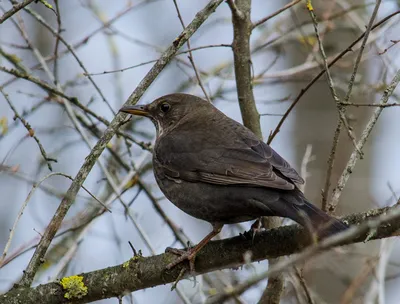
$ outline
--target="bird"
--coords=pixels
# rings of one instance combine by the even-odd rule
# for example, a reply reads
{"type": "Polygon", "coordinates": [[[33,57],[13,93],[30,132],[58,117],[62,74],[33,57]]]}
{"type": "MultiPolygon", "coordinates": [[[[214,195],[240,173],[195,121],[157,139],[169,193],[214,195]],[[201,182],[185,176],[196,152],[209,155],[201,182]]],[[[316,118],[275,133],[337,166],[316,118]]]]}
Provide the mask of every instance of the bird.
{"type": "Polygon", "coordinates": [[[238,122],[228,117],[211,103],[199,97],[190,94],[176,93],[160,97],[149,104],[122,107],[119,112],[148,117],[156,126],[156,139],[153,150],[153,169],[156,181],[163,194],[177,207],[191,216],[211,223],[213,230],[195,246],[184,250],[169,248],[168,251],[180,256],[167,266],[167,270],[188,259],[191,273],[195,271],[194,261],[197,253],[215,236],[221,231],[223,225],[244,222],[257,219],[263,216],[275,216],[288,218],[306,227],[312,227],[319,237],[325,237],[347,229],[347,225],[326,213],[308,201],[297,185],[305,182],[288,162],[247,128],[238,122]]]}

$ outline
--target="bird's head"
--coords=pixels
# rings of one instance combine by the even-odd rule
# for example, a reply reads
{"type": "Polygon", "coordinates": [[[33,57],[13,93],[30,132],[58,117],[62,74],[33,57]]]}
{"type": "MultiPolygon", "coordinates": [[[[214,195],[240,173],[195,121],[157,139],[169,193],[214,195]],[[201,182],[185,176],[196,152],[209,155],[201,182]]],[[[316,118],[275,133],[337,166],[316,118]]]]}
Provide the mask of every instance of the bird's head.
{"type": "Polygon", "coordinates": [[[163,96],[146,105],[141,105],[129,106],[121,108],[120,111],[134,115],[144,116],[150,118],[156,126],[158,135],[165,133],[174,128],[185,117],[189,114],[197,113],[205,108],[213,107],[210,103],[198,97],[187,94],[175,93],[177,94],[172,94],[163,96]]]}

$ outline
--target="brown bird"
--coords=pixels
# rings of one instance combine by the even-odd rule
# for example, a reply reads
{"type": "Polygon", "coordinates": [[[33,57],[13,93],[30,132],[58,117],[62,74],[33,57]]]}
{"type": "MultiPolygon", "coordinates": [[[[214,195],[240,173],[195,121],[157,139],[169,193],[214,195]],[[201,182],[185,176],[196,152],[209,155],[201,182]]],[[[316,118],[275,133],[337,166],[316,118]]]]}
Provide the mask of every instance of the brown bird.
{"type": "Polygon", "coordinates": [[[169,250],[181,257],[167,266],[168,270],[184,260],[189,260],[191,271],[194,271],[194,259],[197,252],[210,240],[221,231],[223,225],[253,220],[263,216],[276,216],[289,218],[304,226],[312,227],[321,238],[348,228],[345,224],[327,214],[308,201],[296,185],[304,182],[297,172],[276,152],[248,129],[225,115],[210,103],[196,96],[185,94],[172,94],[161,97],[147,105],[123,107],[120,111],[150,118],[156,126],[157,136],[153,153],[153,168],[156,180],[161,190],[172,203],[191,216],[210,222],[214,229],[198,245],[185,251],[174,249],[169,250]]]}

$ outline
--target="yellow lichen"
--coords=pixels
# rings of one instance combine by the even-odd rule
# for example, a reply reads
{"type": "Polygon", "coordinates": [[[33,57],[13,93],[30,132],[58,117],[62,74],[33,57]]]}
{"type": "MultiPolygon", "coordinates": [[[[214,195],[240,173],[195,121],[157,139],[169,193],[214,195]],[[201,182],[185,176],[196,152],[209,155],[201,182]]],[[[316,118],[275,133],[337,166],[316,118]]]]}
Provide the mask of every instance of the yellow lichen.
{"type": "Polygon", "coordinates": [[[209,295],[211,296],[215,296],[217,293],[217,289],[215,288],[210,288],[208,291],[209,295]]]}
{"type": "Polygon", "coordinates": [[[309,11],[313,11],[314,9],[312,5],[311,0],[307,0],[306,5],[306,6],[309,11]]]}
{"type": "Polygon", "coordinates": [[[142,254],[140,252],[139,254],[131,258],[131,260],[135,262],[138,261],[143,258],[142,254]]]}
{"type": "Polygon", "coordinates": [[[122,267],[125,268],[129,267],[130,261],[130,260],[127,261],[122,264],[122,267]]]}
{"type": "Polygon", "coordinates": [[[313,46],[317,41],[317,40],[314,36],[310,35],[311,36],[304,36],[298,37],[299,42],[303,44],[313,46]]]}
{"type": "Polygon", "coordinates": [[[75,276],[66,277],[62,279],[61,279],[60,283],[63,288],[66,292],[63,296],[67,299],[72,299],[77,298],[79,299],[83,297],[88,294],[88,289],[83,282],[83,277],[81,276],[73,275],[75,276]]]}
{"type": "Polygon", "coordinates": [[[4,135],[8,132],[8,124],[7,117],[3,116],[5,117],[0,118],[0,128],[1,132],[0,132],[3,136],[4,135]]]}
{"type": "Polygon", "coordinates": [[[136,262],[143,258],[141,251],[139,249],[139,253],[134,256],[130,259],[122,264],[122,267],[125,268],[129,267],[131,261],[136,262]]]}

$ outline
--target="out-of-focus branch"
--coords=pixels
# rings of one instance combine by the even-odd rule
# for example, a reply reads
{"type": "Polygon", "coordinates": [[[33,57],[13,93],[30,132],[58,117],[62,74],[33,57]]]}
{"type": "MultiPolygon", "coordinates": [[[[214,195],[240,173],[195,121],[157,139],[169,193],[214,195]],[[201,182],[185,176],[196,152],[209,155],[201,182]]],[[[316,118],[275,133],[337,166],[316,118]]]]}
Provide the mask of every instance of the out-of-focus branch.
{"type": "MultiPolygon", "coordinates": [[[[107,144],[116,133],[118,128],[123,122],[127,115],[123,113],[119,113],[115,117],[90,153],[85,159],[85,161],[68,190],[42,237],[28,265],[20,283],[23,286],[29,286],[32,282],[40,264],[52,240],[59,228],[62,221],[73,203],[76,196],[80,188],[100,155],[105,148],[107,144]]],[[[136,88],[128,99],[124,106],[136,104],[139,99],[160,73],[175,55],[179,49],[197,30],[202,24],[215,10],[223,0],[211,0],[204,9],[198,12],[192,21],[173,42],[171,46],[165,51],[136,88]]]]}
{"type": "MultiPolygon", "coordinates": [[[[83,286],[87,288],[87,293],[84,297],[66,299],[65,296],[68,290],[64,290],[58,281],[38,286],[34,288],[26,287],[16,288],[5,294],[0,296],[0,303],[5,304],[13,304],[17,303],[32,304],[40,303],[44,304],[61,303],[84,303],[112,297],[117,297],[126,293],[160,285],[175,281],[185,265],[178,265],[170,271],[164,270],[167,264],[177,257],[172,254],[167,253],[149,257],[136,256],[123,264],[87,273],[80,274],[68,278],[82,280],[83,286]]],[[[252,261],[259,261],[292,254],[300,251],[310,244],[310,239],[307,231],[295,225],[265,231],[258,234],[253,242],[242,236],[216,241],[212,241],[203,248],[196,258],[196,269],[199,274],[210,272],[219,269],[237,267],[245,263],[244,257],[247,252],[251,252],[252,261]]],[[[288,266],[279,270],[286,270],[295,262],[305,256],[309,258],[333,246],[364,241],[368,235],[368,240],[386,238],[394,235],[400,228],[399,214],[400,210],[396,206],[372,210],[343,217],[343,221],[359,226],[309,247],[302,252],[286,262],[288,266]],[[372,228],[372,233],[368,233],[368,227],[372,228]],[[379,222],[379,228],[375,229],[379,222]],[[356,237],[360,232],[364,233],[356,237]]],[[[264,279],[257,275],[250,283],[257,279],[264,279]]]]}
{"type": "Polygon", "coordinates": [[[252,27],[253,29],[259,26],[267,21],[280,14],[286,10],[290,8],[301,1],[302,0],[294,0],[292,1],[273,13],[262,19],[254,23],[252,27]]]}

